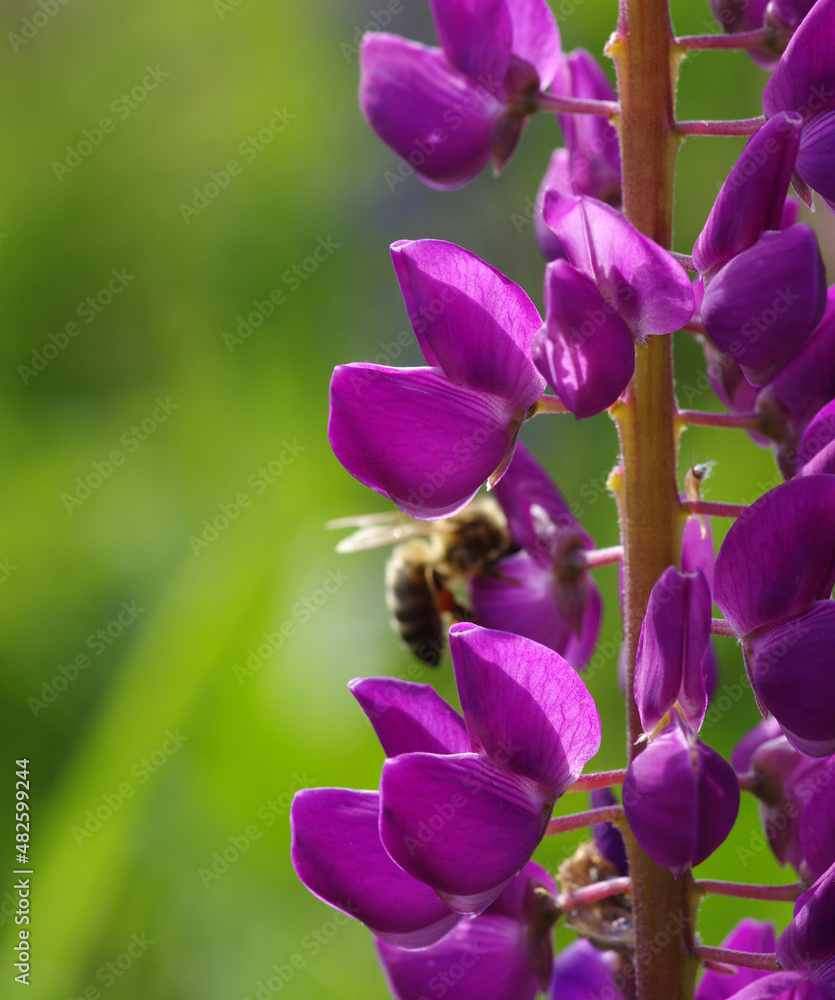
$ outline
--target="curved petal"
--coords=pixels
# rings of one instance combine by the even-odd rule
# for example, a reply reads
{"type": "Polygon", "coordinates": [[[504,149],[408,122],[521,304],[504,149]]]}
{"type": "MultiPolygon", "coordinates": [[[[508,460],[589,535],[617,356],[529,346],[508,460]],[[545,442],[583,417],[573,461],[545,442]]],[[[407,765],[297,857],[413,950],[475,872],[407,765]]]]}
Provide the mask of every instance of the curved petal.
{"type": "Polygon", "coordinates": [[[557,585],[552,566],[544,565],[524,551],[499,560],[495,568],[499,576],[478,575],[471,580],[470,590],[474,612],[480,623],[488,628],[511,633],[531,639],[559,653],[576,669],[582,669],[589,656],[581,662],[569,658],[568,651],[574,637],[570,626],[561,616],[555,593],[557,585]]]}
{"type": "Polygon", "coordinates": [[[400,1000],[425,1000],[430,996],[441,996],[449,1000],[510,1000],[533,1000],[537,992],[537,983],[527,964],[525,926],[505,916],[481,915],[472,920],[462,920],[450,935],[433,947],[419,951],[404,951],[378,941],[377,952],[392,995],[400,1000]]]}
{"type": "Polygon", "coordinates": [[[552,190],[545,196],[544,219],[562,241],[570,263],[594,278],[603,297],[611,304],[639,341],[650,335],[670,333],[683,327],[691,317],[694,306],[693,289],[685,271],[666,251],[640,232],[617,210],[593,198],[583,197],[569,198],[552,190]]]}
{"type": "Polygon", "coordinates": [[[829,596],[835,583],[835,476],[815,476],[784,483],[763,495],[732,525],[717,557],[714,581],[714,601],[739,638],[764,625],[801,613],[814,601],[829,596]]]}
{"type": "Polygon", "coordinates": [[[752,136],[724,183],[693,249],[693,261],[700,273],[704,274],[751,246],[765,230],[779,230],[787,193],[800,143],[802,119],[798,114],[781,113],[768,121],[752,136]]]}
{"type": "Polygon", "coordinates": [[[506,0],[430,0],[432,15],[444,55],[451,66],[480,84],[491,93],[496,93],[503,81],[510,61],[512,24],[506,0]]]}
{"type": "MultiPolygon", "coordinates": [[[[619,201],[621,192],[621,166],[617,131],[604,115],[557,115],[570,159],[570,178],[567,185],[552,185],[567,194],[576,193],[593,197],[606,202],[619,201]]],[[[594,57],[584,49],[574,49],[566,58],[571,80],[570,93],[573,97],[613,101],[616,95],[603,69],[594,57]]]]}
{"type": "Polygon", "coordinates": [[[567,83],[559,31],[552,10],[545,0],[506,0],[511,17],[513,37],[512,50],[515,55],[529,63],[538,73],[540,90],[545,90],[554,82],[556,92],[563,93],[567,83]]]}
{"type": "MultiPolygon", "coordinates": [[[[626,876],[629,872],[629,866],[625,843],[621,832],[614,823],[606,821],[594,824],[591,828],[595,843],[600,853],[613,867],[619,876],[626,876]]],[[[590,803],[593,809],[614,806],[619,803],[611,788],[605,787],[592,790],[590,794],[590,803]]]]}
{"type": "Polygon", "coordinates": [[[383,848],[378,832],[379,798],[378,793],[332,788],[302,790],[295,795],[291,808],[292,861],[298,875],[310,891],[327,903],[358,919],[379,936],[402,947],[424,947],[440,939],[459,921],[459,915],[450,911],[426,885],[410,876],[394,863],[383,848]]]}
{"type": "Polygon", "coordinates": [[[813,885],[796,900],[794,918],[778,940],[776,949],[778,958],[783,967],[789,969],[808,970],[816,980],[826,985],[830,991],[835,990],[835,863],[813,885]]]}
{"type": "Polygon", "coordinates": [[[675,717],[673,722],[630,763],[623,785],[622,798],[629,826],[642,848],[656,864],[668,866],[676,877],[706,859],[727,837],[737,817],[740,799],[737,777],[730,765],[714,751],[693,737],[675,717]]]}
{"type": "Polygon", "coordinates": [[[554,559],[567,545],[593,549],[595,543],[579,524],[570,507],[550,476],[523,444],[519,442],[505,474],[494,490],[494,495],[502,507],[507,519],[509,532],[514,541],[544,565],[553,568],[554,559]]]}
{"type": "Polygon", "coordinates": [[[544,391],[544,380],[537,372],[530,357],[531,341],[542,324],[538,311],[526,293],[516,284],[474,254],[454,244],[438,240],[396,242],[391,248],[392,258],[405,303],[419,342],[428,360],[433,359],[451,381],[476,391],[489,393],[507,400],[525,412],[544,391]]]}
{"type": "Polygon", "coordinates": [[[464,722],[461,716],[441,698],[431,686],[387,677],[352,680],[348,686],[371,722],[385,752],[388,757],[408,752],[449,753],[465,753],[471,750],[464,722]]]}
{"type": "Polygon", "coordinates": [[[835,472],[835,399],[815,414],[802,436],[797,449],[797,475],[809,475],[835,472]]]}
{"type": "Polygon", "coordinates": [[[691,576],[678,572],[675,567],[668,567],[652,588],[638,643],[634,681],[634,693],[644,731],[650,734],[678,700],[686,722],[696,732],[701,727],[707,706],[706,684],[702,664],[709,641],[712,602],[709,589],[700,570],[691,576]]]}
{"type": "Polygon", "coordinates": [[[799,832],[801,851],[812,879],[816,880],[826,872],[835,862],[835,761],[821,761],[822,770],[815,775],[814,782],[815,788],[800,816],[799,832]]]}
{"type": "Polygon", "coordinates": [[[559,654],[529,639],[464,623],[453,625],[448,639],[465,720],[473,748],[482,750],[497,767],[536,782],[557,798],[578,778],[586,762],[598,752],[601,737],[600,720],[594,701],[579,676],[559,654]]]}
{"type": "Polygon", "coordinates": [[[635,370],[635,346],[629,329],[610,304],[598,293],[596,282],[564,260],[555,260],[546,266],[545,288],[546,322],[534,342],[533,357],[537,368],[570,411],[578,418],[593,416],[613,404],[626,388],[635,370]]]}
{"type": "Polygon", "coordinates": [[[823,757],[835,753],[835,674],[832,651],[835,644],[835,601],[825,600],[814,603],[806,613],[763,628],[749,636],[752,663],[751,680],[760,701],[777,719],[790,742],[802,753],[812,757],[823,757]]]}
{"type": "Polygon", "coordinates": [[[690,517],[686,522],[682,537],[681,560],[681,573],[692,574],[699,570],[703,575],[712,594],[715,560],[715,553],[710,520],[708,516],[704,518],[690,517]]]}
{"type": "Polygon", "coordinates": [[[451,908],[463,913],[477,912],[497,898],[511,878],[523,868],[544,834],[555,799],[542,788],[499,769],[476,753],[444,756],[413,752],[385,760],[381,780],[380,836],[387,852],[404,871],[432,887],[451,908]]]}
{"type": "Polygon", "coordinates": [[[768,82],[763,93],[762,104],[765,113],[769,118],[781,111],[797,111],[807,118],[835,105],[835,63],[831,57],[835,43],[835,0],[818,0],[790,41],[768,82]]]}
{"type": "Polygon", "coordinates": [[[425,183],[441,189],[455,188],[474,178],[490,160],[493,129],[503,110],[500,102],[484,88],[448,65],[440,49],[431,48],[386,33],[369,33],[364,36],[360,51],[360,106],[372,129],[394,152],[408,163],[425,183]]]}
{"type": "Polygon", "coordinates": [[[804,128],[797,158],[797,172],[804,181],[824,198],[831,209],[835,210],[835,110],[830,110],[812,118],[804,128]]]}
{"type": "Polygon", "coordinates": [[[623,1000],[623,994],[615,988],[612,972],[600,951],[588,941],[580,939],[572,943],[555,956],[553,972],[549,995],[554,1000],[591,1000],[597,998],[608,1000],[623,1000]]]}
{"type": "Polygon", "coordinates": [[[743,774],[751,770],[753,757],[759,747],[768,742],[782,736],[782,730],[777,721],[772,716],[761,721],[740,739],[733,752],[731,758],[732,765],[737,772],[743,774]]]}
{"type": "Polygon", "coordinates": [[[356,479],[390,499],[405,512],[418,519],[431,520],[449,516],[462,510],[502,461],[514,441],[523,414],[506,401],[454,385],[437,369],[398,369],[359,363],[336,367],[332,380],[329,437],[335,456],[356,479]]]}
{"type": "Polygon", "coordinates": [[[752,247],[739,254],[723,267],[707,286],[702,305],[701,318],[708,336],[719,349],[734,358],[753,385],[763,385],[784,364],[799,351],[814,331],[823,314],[826,303],[826,276],[815,233],[810,227],[798,224],[780,233],[764,233],[752,247]]]}
{"type": "MultiPolygon", "coordinates": [[[[728,1000],[744,987],[766,976],[766,971],[739,967],[734,975],[729,975],[709,969],[705,970],[695,993],[695,1000],[728,1000]]],[[[773,925],[769,922],[761,922],[745,917],[723,941],[719,947],[733,950],[756,953],[774,953],[776,941],[773,925]]]]}
{"type": "Polygon", "coordinates": [[[547,262],[567,256],[560,240],[551,228],[545,223],[543,211],[546,193],[551,189],[555,189],[564,194],[569,195],[577,193],[573,186],[569,151],[563,148],[557,148],[553,152],[539,186],[533,209],[533,224],[535,237],[541,254],[547,262]]]}

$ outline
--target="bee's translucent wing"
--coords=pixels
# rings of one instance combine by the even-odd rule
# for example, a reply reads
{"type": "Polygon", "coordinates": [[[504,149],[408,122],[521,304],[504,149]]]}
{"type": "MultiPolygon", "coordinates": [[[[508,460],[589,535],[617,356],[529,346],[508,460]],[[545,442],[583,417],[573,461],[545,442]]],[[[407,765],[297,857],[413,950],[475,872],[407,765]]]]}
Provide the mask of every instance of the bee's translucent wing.
{"type": "Polygon", "coordinates": [[[417,521],[399,512],[381,513],[336,519],[326,522],[326,529],[337,529],[354,527],[359,529],[339,542],[336,547],[337,553],[346,553],[393,545],[412,538],[425,536],[431,532],[424,522],[417,521]]]}

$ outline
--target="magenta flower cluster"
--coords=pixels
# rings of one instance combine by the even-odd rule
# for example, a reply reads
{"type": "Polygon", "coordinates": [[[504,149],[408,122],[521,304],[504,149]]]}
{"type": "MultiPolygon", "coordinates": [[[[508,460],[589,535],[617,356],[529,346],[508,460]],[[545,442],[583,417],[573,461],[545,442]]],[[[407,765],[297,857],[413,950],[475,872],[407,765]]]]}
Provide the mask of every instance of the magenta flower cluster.
{"type": "MultiPolygon", "coordinates": [[[[720,189],[690,256],[672,253],[635,228],[623,212],[617,97],[599,63],[584,49],[563,54],[557,24],[545,0],[430,0],[439,48],[373,32],[361,44],[360,105],[372,129],[430,186],[447,190],[468,182],[491,161],[498,173],[516,148],[529,114],[554,113],[565,143],[553,153],[536,199],[535,234],[545,261],[542,313],[522,288],[469,250],[437,239],[401,240],[390,247],[394,271],[425,365],[406,369],[358,362],[337,367],[331,380],[329,438],[336,457],[355,478],[395,504],[429,538],[443,538],[486,484],[507,540],[491,556],[457,555],[460,580],[426,561],[409,568],[438,619],[445,616],[460,713],[426,685],[377,676],[349,684],[386,753],[377,790],[321,788],[298,792],[291,812],[293,864],[311,892],[369,927],[390,990],[401,1000],[531,1000],[542,990],[555,1000],[629,997],[633,956],[642,949],[631,922],[635,857],[645,857],[687,883],[735,829],[742,790],[757,797],[766,841],[778,862],[798,873],[793,919],[778,937],[771,925],[745,918],[717,951],[692,939],[687,946],[706,967],[695,994],[699,1000],[808,1000],[835,996],[835,306],[817,237],[788,191],[835,210],[835,0],[708,0],[717,22],[771,74],[762,98],[763,119],[735,124],[751,137],[720,189]],[[580,674],[594,655],[604,614],[594,568],[622,559],[629,574],[629,546],[598,549],[549,475],[521,440],[529,419],[555,412],[586,419],[607,410],[620,422],[632,404],[636,360],[649,343],[684,329],[699,336],[723,414],[677,413],[671,437],[689,421],[746,428],[758,444],[772,446],[784,481],[747,507],[705,503],[691,481],[680,501],[682,550],[650,590],[634,658],[620,674],[643,733],[623,772],[582,775],[601,745],[601,717],[580,674]],[[735,637],[763,723],[741,739],[730,762],[703,740],[719,672],[711,634],[735,637]],[[579,887],[531,860],[545,835],[588,826],[595,876],[579,887]],[[571,790],[592,790],[592,811],[554,819],[556,801],[571,790]],[[551,928],[564,915],[583,938],[554,957],[551,928]],[[736,518],[715,558],[708,513],[736,518]],[[612,898],[608,933],[592,932],[591,906],[612,898]]],[[[623,514],[620,464],[610,480],[623,514]]],[[[775,898],[771,887],[751,886],[750,898],[775,898]]],[[[716,34],[689,45],[719,48],[716,34]]]]}

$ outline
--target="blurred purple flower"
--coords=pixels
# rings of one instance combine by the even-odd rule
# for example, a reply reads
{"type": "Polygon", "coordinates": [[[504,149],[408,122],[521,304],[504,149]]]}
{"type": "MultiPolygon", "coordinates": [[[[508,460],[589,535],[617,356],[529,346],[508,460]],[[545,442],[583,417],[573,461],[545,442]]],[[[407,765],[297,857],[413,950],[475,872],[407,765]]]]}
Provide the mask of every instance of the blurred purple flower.
{"type": "Polygon", "coordinates": [[[360,105],[372,129],[432,187],[444,189],[458,187],[476,176],[492,157],[497,172],[504,166],[517,144],[527,115],[536,110],[536,93],[567,77],[557,24],[545,0],[431,0],[433,16],[441,48],[429,47],[381,32],[365,35],[360,51],[360,105]]]}
{"type": "MultiPolygon", "coordinates": [[[[765,971],[741,967],[732,976],[707,969],[702,976],[697,987],[694,1000],[730,1000],[740,989],[768,975],[765,971]]],[[[757,953],[774,953],[776,943],[773,925],[769,922],[760,922],[750,918],[744,918],[729,934],[719,946],[724,949],[757,953]]]]}
{"type": "Polygon", "coordinates": [[[493,491],[507,518],[510,535],[522,551],[499,560],[488,574],[476,574],[471,581],[471,598],[478,621],[486,627],[522,635],[555,650],[577,669],[582,669],[590,658],[598,637],[602,618],[602,604],[598,590],[589,573],[582,565],[582,553],[595,547],[592,539],[585,533],[552,480],[527,449],[520,443],[504,476],[493,491]]]}

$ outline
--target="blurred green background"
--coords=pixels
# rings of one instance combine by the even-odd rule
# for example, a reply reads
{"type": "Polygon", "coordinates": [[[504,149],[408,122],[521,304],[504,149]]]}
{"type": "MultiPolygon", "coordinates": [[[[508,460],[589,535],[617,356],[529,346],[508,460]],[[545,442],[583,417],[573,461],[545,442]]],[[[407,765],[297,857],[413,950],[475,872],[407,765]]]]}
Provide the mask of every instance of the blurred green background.
{"type": "MultiPolygon", "coordinates": [[[[398,161],[369,131],[356,110],[356,41],[385,3],[163,0],[8,0],[1,6],[0,313],[2,317],[0,621],[2,882],[0,996],[26,989],[13,982],[13,761],[30,759],[33,875],[31,1000],[86,997],[224,1000],[270,995],[347,1000],[388,996],[365,929],[343,924],[297,882],[289,862],[288,804],[294,790],[307,785],[376,786],[383,755],[345,685],[355,675],[393,674],[430,682],[454,699],[449,669],[434,673],[413,665],[387,629],[382,587],[383,551],[337,557],[326,519],[388,509],[382,500],[352,480],[328,452],[326,387],[334,364],[378,356],[408,325],[386,249],[397,238],[440,237],[462,244],[501,268],[541,302],[542,264],[524,219],[559,131],[548,115],[531,122],[519,151],[498,182],[487,173],[457,193],[431,192],[413,178],[389,186],[398,161]],[[258,990],[283,967],[281,989],[258,990]]],[[[524,434],[601,545],[616,543],[615,509],[603,486],[617,453],[613,425],[603,416],[589,422],[542,417],[524,434]]],[[[679,117],[746,117],[756,114],[763,75],[741,54],[709,52],[683,67],[679,117]]],[[[748,501],[776,480],[773,460],[737,432],[688,431],[682,448],[682,471],[693,458],[718,462],[707,496],[748,501]]],[[[741,141],[689,140],[680,158],[675,248],[688,253],[741,141]]],[[[622,709],[615,679],[617,635],[616,570],[598,572],[608,605],[600,656],[588,682],[604,716],[605,741],[595,767],[616,767],[623,761],[622,709]]],[[[733,837],[702,870],[716,877],[790,880],[758,845],[755,808],[746,801],[733,837]]],[[[614,0],[571,0],[558,15],[566,49],[582,45],[599,55],[616,19],[614,0]]],[[[747,692],[706,736],[723,753],[758,716],[747,692]]],[[[434,41],[426,0],[406,0],[387,28],[408,37],[434,41]]],[[[715,945],[748,907],[711,901],[703,910],[704,941],[715,945]]],[[[706,4],[676,0],[674,18],[679,33],[705,31],[710,24],[706,4]]],[[[684,336],[678,359],[678,386],[697,385],[700,350],[684,336]]],[[[742,665],[730,640],[721,640],[725,683],[739,681],[742,665]]],[[[538,856],[552,866],[574,848],[571,836],[544,845],[538,856]]],[[[758,911],[785,922],[789,907],[774,904],[758,911]]],[[[685,401],[691,408],[715,406],[704,392],[685,401]]],[[[396,363],[418,363],[412,341],[396,363]]]]}

